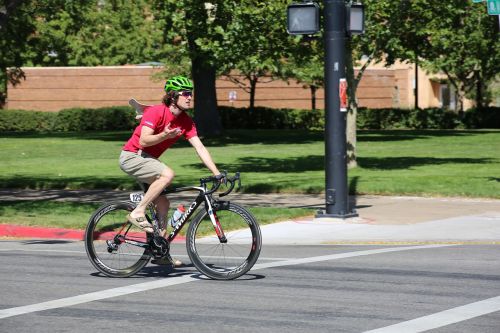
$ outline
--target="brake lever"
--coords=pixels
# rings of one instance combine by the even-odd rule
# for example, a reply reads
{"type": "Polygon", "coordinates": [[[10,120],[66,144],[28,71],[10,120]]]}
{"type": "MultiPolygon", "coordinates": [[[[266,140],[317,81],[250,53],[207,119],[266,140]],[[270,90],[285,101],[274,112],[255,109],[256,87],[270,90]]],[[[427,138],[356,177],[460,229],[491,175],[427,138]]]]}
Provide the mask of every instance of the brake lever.
{"type": "Polygon", "coordinates": [[[236,189],[237,193],[239,191],[241,187],[241,183],[240,172],[236,172],[234,178],[232,179],[237,180],[238,180],[238,185],[236,189]]]}
{"type": "Polygon", "coordinates": [[[231,177],[226,177],[227,180],[230,184],[230,186],[228,190],[223,193],[219,194],[219,197],[222,197],[228,195],[234,188],[237,179],[238,181],[238,187],[237,189],[238,191],[241,186],[240,173],[236,171],[235,176],[231,177]]]}
{"type": "Polygon", "coordinates": [[[233,180],[232,182],[229,178],[228,181],[231,184],[228,190],[223,193],[219,194],[219,197],[222,197],[227,195],[231,192],[232,192],[233,189],[235,184],[233,180]]]}

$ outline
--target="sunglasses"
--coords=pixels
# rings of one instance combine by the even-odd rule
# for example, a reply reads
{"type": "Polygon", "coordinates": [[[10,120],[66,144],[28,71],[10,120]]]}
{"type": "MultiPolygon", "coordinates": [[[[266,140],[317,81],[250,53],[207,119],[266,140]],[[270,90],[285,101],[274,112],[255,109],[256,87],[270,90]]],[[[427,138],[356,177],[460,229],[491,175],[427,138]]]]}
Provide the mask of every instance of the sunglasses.
{"type": "Polygon", "coordinates": [[[192,97],[193,95],[192,91],[181,91],[179,94],[184,97],[192,97]]]}

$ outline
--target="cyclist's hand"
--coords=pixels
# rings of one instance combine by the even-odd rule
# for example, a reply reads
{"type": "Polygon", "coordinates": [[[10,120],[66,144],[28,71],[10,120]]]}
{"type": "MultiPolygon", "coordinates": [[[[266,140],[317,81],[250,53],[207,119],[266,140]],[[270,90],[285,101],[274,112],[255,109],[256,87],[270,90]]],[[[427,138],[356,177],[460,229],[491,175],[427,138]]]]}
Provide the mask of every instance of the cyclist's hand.
{"type": "Polygon", "coordinates": [[[170,123],[165,127],[164,131],[165,137],[171,139],[169,138],[174,138],[180,135],[181,134],[181,130],[178,128],[171,128],[171,124],[170,123]]]}
{"type": "Polygon", "coordinates": [[[220,174],[215,176],[215,177],[219,183],[226,184],[227,184],[227,173],[224,172],[220,174]]]}

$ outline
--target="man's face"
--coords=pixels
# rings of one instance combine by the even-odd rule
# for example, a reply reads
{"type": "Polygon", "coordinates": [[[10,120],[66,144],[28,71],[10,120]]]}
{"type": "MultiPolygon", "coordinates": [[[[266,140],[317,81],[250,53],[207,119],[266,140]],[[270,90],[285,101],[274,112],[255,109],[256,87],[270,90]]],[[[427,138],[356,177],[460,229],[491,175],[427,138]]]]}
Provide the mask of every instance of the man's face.
{"type": "Polygon", "coordinates": [[[192,95],[192,91],[187,90],[179,92],[179,96],[177,102],[177,106],[183,110],[187,110],[187,109],[191,108],[192,95]]]}

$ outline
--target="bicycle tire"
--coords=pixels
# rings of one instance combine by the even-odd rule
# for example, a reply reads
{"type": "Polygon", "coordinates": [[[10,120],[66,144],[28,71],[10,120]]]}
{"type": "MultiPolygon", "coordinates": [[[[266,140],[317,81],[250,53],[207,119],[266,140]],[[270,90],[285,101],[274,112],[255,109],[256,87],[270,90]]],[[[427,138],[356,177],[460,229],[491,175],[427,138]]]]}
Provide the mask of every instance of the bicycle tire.
{"type": "Polygon", "coordinates": [[[136,273],[144,267],[149,261],[151,254],[148,248],[141,247],[123,242],[118,244],[114,241],[117,239],[124,239],[147,243],[147,233],[141,230],[128,222],[126,216],[136,207],[133,203],[125,201],[107,203],[97,209],[92,215],[87,224],[85,235],[85,246],[88,257],[95,268],[100,272],[109,277],[128,277],[136,273]]]}
{"type": "Polygon", "coordinates": [[[235,279],[247,273],[257,261],[261,250],[262,240],[260,228],[256,220],[250,212],[236,204],[227,202],[214,210],[227,238],[227,243],[221,243],[215,231],[212,223],[206,211],[200,212],[190,224],[187,234],[186,245],[189,257],[194,266],[207,277],[218,280],[230,280],[235,279]]]}

